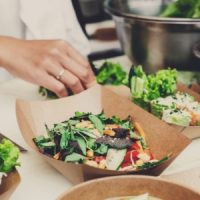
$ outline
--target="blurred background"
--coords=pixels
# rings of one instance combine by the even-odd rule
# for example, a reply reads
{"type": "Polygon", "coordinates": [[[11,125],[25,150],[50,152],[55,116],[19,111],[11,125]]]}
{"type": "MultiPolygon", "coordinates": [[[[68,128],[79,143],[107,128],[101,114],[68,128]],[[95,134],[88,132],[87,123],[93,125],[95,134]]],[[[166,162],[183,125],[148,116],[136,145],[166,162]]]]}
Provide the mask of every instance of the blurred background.
{"type": "Polygon", "coordinates": [[[177,1],[171,0],[90,0],[72,0],[78,19],[84,32],[90,41],[92,52],[90,56],[91,60],[107,58],[124,54],[128,56],[129,58],[135,65],[142,64],[147,72],[153,72],[159,69],[167,67],[174,67],[180,70],[191,70],[199,71],[200,63],[200,1],[186,0],[187,1],[179,0],[177,1]],[[195,9],[195,16],[188,16],[195,9]],[[163,11],[165,8],[165,14],[163,11]]]}

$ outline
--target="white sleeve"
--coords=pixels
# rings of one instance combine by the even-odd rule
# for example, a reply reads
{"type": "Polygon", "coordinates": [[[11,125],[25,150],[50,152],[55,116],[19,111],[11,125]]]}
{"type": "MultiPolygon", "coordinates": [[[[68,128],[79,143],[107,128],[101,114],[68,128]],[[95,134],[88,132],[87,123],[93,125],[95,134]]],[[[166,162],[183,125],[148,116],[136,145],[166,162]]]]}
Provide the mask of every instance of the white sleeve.
{"type": "Polygon", "coordinates": [[[88,41],[81,28],[77,20],[71,0],[20,0],[20,17],[25,25],[25,35],[26,39],[63,39],[67,41],[84,55],[87,55],[90,51],[89,45],[88,41]]]}

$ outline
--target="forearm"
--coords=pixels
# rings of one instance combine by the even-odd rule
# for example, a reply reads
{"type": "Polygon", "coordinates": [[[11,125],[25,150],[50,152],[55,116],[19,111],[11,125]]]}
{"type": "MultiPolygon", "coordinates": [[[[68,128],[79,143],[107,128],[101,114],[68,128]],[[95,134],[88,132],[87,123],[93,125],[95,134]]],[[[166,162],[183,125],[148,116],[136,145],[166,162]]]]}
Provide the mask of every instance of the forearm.
{"type": "Polygon", "coordinates": [[[61,40],[22,40],[14,38],[0,36],[0,66],[2,66],[8,71],[12,74],[18,77],[41,86],[45,87],[54,92],[59,96],[66,96],[67,92],[66,88],[70,88],[74,93],[78,93],[89,87],[93,85],[95,78],[87,60],[78,52],[70,45],[66,42],[61,40]],[[62,71],[62,77],[57,78],[62,71]]]}
{"type": "Polygon", "coordinates": [[[0,36],[0,66],[5,68],[7,69],[9,67],[10,63],[11,60],[16,59],[12,54],[12,50],[11,50],[13,46],[17,46],[18,39],[12,38],[13,37],[0,36]]]}

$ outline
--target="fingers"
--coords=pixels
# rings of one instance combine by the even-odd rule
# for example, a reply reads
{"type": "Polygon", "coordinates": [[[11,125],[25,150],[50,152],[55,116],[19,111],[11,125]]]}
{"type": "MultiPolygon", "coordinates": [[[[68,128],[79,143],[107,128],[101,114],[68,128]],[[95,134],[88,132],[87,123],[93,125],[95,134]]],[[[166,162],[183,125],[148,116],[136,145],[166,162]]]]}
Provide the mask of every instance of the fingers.
{"type": "Polygon", "coordinates": [[[90,68],[86,68],[82,66],[78,63],[73,60],[72,58],[68,57],[65,55],[61,54],[61,63],[64,67],[65,69],[69,71],[81,80],[81,81],[84,85],[86,89],[87,88],[91,85],[90,84],[94,82],[95,78],[93,73],[91,69],[90,68]]]}
{"type": "Polygon", "coordinates": [[[41,85],[46,88],[50,90],[51,91],[55,92],[57,96],[61,97],[65,97],[68,96],[68,93],[65,85],[61,82],[57,80],[53,77],[50,75],[47,74],[43,76],[43,82],[39,85],[41,85]]]}
{"type": "Polygon", "coordinates": [[[60,80],[70,88],[74,94],[80,93],[80,92],[84,91],[84,88],[81,83],[79,79],[70,72],[66,70],[65,71],[65,72],[61,78],[60,80]]]}
{"type": "MultiPolygon", "coordinates": [[[[81,92],[85,89],[84,88],[81,82],[74,74],[67,70],[66,69],[60,78],[59,81],[63,83],[65,86],[65,88],[69,88],[73,91],[72,92],[76,94],[81,92]]],[[[64,68],[60,65],[52,62],[48,64],[47,69],[48,73],[52,76],[55,77],[59,75],[59,74],[63,69],[64,68]]]]}

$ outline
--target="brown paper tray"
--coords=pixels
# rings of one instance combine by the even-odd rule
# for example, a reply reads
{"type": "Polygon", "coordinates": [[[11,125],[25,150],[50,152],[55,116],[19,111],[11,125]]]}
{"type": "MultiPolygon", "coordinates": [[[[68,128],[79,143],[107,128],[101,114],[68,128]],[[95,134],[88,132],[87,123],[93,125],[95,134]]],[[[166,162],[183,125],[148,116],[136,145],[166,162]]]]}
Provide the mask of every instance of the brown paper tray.
{"type": "Polygon", "coordinates": [[[71,164],[56,160],[42,154],[38,152],[37,147],[33,144],[32,138],[38,135],[44,135],[46,132],[44,124],[51,126],[55,123],[63,121],[74,115],[75,110],[76,111],[99,113],[103,110],[108,117],[114,115],[115,115],[121,118],[125,118],[129,115],[134,116],[135,120],[140,123],[146,133],[147,142],[155,158],[160,159],[172,151],[173,155],[169,161],[157,167],[142,172],[143,174],[158,175],[170,164],[173,160],[191,141],[187,138],[179,133],[173,128],[132,103],[130,100],[126,99],[101,86],[97,85],[86,91],[74,96],[57,100],[28,102],[30,101],[17,100],[16,107],[17,120],[23,136],[27,143],[45,159],[49,164],[53,166],[73,183],[77,183],[94,178],[115,175],[122,175],[135,172],[122,172],[98,169],[85,165],[79,165],[71,164]]]}
{"type": "MultiPolygon", "coordinates": [[[[190,139],[195,139],[200,137],[200,128],[199,126],[195,126],[183,127],[175,125],[169,125],[173,127],[178,131],[182,133],[182,134],[186,136],[190,139]]],[[[108,86],[109,90],[110,89],[117,94],[121,96],[130,100],[131,101],[130,91],[128,87],[124,86],[108,86]]],[[[194,96],[195,100],[199,102],[200,102],[200,95],[192,90],[188,88],[183,85],[179,84],[178,87],[178,91],[186,92],[187,93],[193,96],[194,96]]]]}
{"type": "Polygon", "coordinates": [[[0,199],[3,200],[8,200],[12,194],[14,192],[20,181],[20,176],[19,174],[16,170],[10,173],[5,177],[5,175],[2,179],[2,182],[0,186],[0,199]]]}
{"type": "Polygon", "coordinates": [[[132,196],[147,193],[152,196],[159,198],[163,200],[200,200],[200,193],[194,191],[183,186],[173,183],[167,181],[160,178],[151,177],[145,176],[119,176],[117,177],[113,177],[98,179],[94,181],[90,181],[76,186],[70,190],[60,196],[57,200],[79,200],[81,196],[81,200],[104,200],[107,198],[123,196],[132,196]]]}

